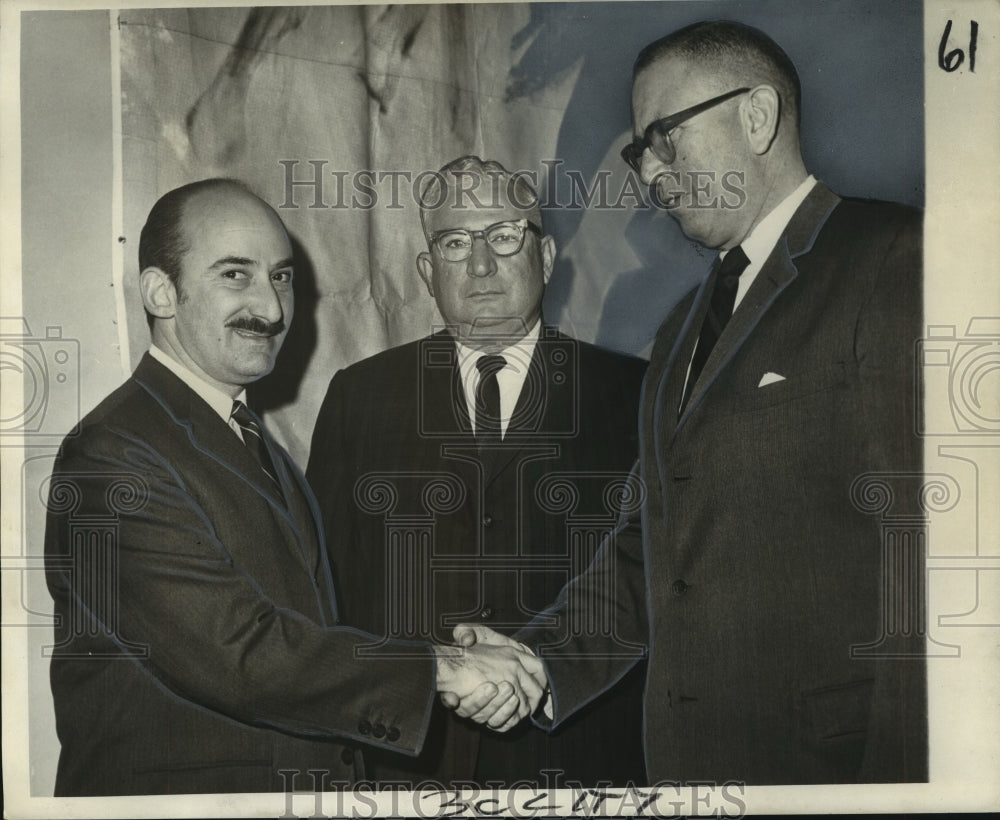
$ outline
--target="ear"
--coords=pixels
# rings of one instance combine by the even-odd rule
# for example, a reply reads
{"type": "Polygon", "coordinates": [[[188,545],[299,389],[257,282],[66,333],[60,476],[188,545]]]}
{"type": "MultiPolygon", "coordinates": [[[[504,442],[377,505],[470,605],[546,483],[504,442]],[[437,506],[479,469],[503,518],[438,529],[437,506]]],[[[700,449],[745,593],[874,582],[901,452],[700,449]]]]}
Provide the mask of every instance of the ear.
{"type": "Polygon", "coordinates": [[[548,284],[550,278],[554,267],[554,263],[556,256],[556,247],[555,242],[552,236],[546,234],[540,241],[543,270],[543,280],[544,284],[548,284]]]}
{"type": "Polygon", "coordinates": [[[418,256],[416,261],[419,274],[425,285],[429,294],[432,298],[436,298],[433,283],[433,274],[434,268],[432,258],[430,252],[421,252],[418,256]]]}
{"type": "Polygon", "coordinates": [[[769,149],[777,133],[781,110],[781,101],[780,96],[774,87],[769,85],[760,85],[751,90],[744,107],[744,116],[748,139],[752,150],[759,155],[765,154],[769,149]]]}
{"type": "Polygon", "coordinates": [[[147,312],[158,319],[168,319],[174,316],[178,299],[176,287],[167,274],[161,269],[157,267],[148,267],[140,273],[140,290],[144,306],[147,312]]]}

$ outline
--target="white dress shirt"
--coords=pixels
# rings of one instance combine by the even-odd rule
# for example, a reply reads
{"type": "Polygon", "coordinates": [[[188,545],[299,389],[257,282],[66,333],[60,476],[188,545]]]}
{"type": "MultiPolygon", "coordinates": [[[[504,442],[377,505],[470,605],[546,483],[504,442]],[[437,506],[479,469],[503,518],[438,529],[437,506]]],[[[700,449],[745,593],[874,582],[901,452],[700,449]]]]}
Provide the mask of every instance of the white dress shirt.
{"type": "Polygon", "coordinates": [[[540,335],[541,323],[540,318],[528,333],[519,341],[498,352],[489,353],[471,348],[460,342],[456,342],[461,383],[473,430],[475,433],[475,398],[480,376],[476,363],[483,355],[502,355],[507,363],[497,374],[500,397],[501,437],[505,435],[527,375],[531,360],[540,335]]]}

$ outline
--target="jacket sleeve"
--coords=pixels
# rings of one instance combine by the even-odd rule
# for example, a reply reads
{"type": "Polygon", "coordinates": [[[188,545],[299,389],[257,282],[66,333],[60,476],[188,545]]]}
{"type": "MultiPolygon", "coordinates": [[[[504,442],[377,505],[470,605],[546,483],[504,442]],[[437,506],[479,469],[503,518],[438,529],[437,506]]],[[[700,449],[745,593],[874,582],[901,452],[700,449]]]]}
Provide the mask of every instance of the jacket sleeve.
{"type": "Polygon", "coordinates": [[[629,477],[618,525],[604,541],[588,569],[564,585],[555,603],[515,635],[516,639],[528,645],[543,662],[549,683],[553,717],[551,724],[541,716],[534,719],[544,728],[555,728],[573,714],[614,685],[638,662],[646,656],[648,625],[640,506],[643,494],[636,464],[629,477]]]}
{"type": "Polygon", "coordinates": [[[173,695],[244,723],[306,737],[340,737],[415,754],[421,749],[434,697],[435,665],[428,645],[408,644],[405,659],[394,645],[383,646],[381,655],[358,657],[358,647],[375,643],[374,637],[348,627],[325,627],[295,609],[277,604],[265,594],[250,568],[236,564],[226,548],[226,533],[218,532],[171,463],[170,455],[112,429],[94,428],[63,446],[51,484],[46,539],[47,577],[64,627],[115,642],[173,695]],[[400,717],[395,738],[375,739],[360,725],[359,717],[388,710],[400,717]],[[100,523],[114,521],[110,530],[100,523]]]}
{"type": "MultiPolygon", "coordinates": [[[[922,442],[917,433],[920,394],[916,379],[918,343],[922,334],[922,234],[921,213],[908,209],[899,209],[900,216],[882,236],[882,245],[875,249],[871,290],[861,310],[855,332],[862,405],[871,431],[868,437],[870,471],[895,492],[898,501],[906,504],[904,491],[923,470],[922,442]]],[[[876,668],[868,737],[860,780],[866,782],[927,779],[927,703],[924,628],[887,631],[876,668]]],[[[925,575],[912,576],[887,563],[883,607],[901,603],[926,613],[925,575]]],[[[909,556],[922,567],[926,555],[909,556]]],[[[920,518],[920,510],[895,509],[894,513],[914,512],[920,518]]]]}

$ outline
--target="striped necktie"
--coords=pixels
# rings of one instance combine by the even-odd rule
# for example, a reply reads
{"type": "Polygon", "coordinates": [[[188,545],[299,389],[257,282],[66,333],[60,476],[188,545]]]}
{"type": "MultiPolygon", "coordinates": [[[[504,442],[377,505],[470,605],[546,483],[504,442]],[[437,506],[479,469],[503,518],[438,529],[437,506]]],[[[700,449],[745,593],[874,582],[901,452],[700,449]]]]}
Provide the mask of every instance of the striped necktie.
{"type": "Polygon", "coordinates": [[[242,431],[244,443],[263,471],[272,481],[280,493],[280,484],[273,464],[264,441],[260,425],[244,403],[237,400],[233,404],[231,419],[236,421],[242,431]]]}

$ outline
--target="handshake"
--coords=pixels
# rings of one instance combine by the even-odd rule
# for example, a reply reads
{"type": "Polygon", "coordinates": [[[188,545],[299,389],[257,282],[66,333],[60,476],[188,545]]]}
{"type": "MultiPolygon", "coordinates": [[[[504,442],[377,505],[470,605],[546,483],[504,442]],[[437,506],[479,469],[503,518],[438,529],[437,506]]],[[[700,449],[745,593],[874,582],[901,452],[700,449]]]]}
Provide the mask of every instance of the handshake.
{"type": "Polygon", "coordinates": [[[434,645],[437,662],[437,689],[444,704],[459,714],[500,732],[506,732],[535,711],[547,690],[547,680],[540,660],[525,646],[484,626],[460,624],[453,631],[455,646],[434,645]]]}

